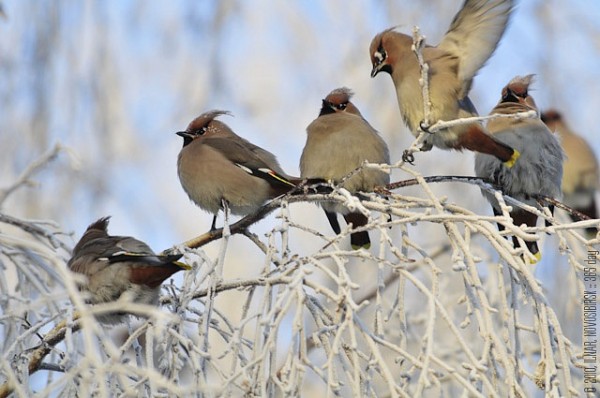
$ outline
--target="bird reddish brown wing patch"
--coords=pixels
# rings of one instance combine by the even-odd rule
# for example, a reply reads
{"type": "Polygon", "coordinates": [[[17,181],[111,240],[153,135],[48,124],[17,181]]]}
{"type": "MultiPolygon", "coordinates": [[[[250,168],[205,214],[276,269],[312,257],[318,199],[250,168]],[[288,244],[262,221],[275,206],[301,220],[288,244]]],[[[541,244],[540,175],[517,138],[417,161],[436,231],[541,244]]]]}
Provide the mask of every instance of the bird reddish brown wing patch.
{"type": "Polygon", "coordinates": [[[183,269],[175,264],[167,264],[162,266],[133,266],[130,272],[130,281],[135,284],[147,286],[151,288],[155,288],[172,275],[183,269]]]}
{"type": "Polygon", "coordinates": [[[514,152],[513,148],[498,141],[488,134],[483,131],[482,127],[476,124],[473,124],[467,128],[466,132],[460,136],[453,149],[467,149],[473,151],[491,155],[496,157],[503,162],[511,160],[514,152]]]}

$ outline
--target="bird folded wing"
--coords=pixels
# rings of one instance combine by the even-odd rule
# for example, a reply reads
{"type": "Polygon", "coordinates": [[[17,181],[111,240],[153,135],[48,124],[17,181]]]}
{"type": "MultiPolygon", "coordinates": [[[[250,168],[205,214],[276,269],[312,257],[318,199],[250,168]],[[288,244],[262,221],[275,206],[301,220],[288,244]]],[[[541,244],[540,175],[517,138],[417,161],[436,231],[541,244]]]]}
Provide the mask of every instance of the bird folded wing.
{"type": "Polygon", "coordinates": [[[281,175],[285,174],[272,154],[240,137],[235,140],[228,137],[208,137],[203,140],[203,144],[209,146],[218,151],[230,161],[235,164],[242,165],[250,169],[254,169],[267,168],[272,170],[281,175]]]}
{"type": "Polygon", "coordinates": [[[242,164],[236,163],[236,167],[237,166],[249,174],[267,181],[272,185],[283,185],[292,188],[297,185],[287,179],[287,178],[268,168],[251,168],[246,166],[242,164]]]}
{"type": "MultiPolygon", "coordinates": [[[[124,262],[143,263],[147,265],[162,265],[170,263],[174,263],[182,257],[182,254],[168,255],[157,255],[152,253],[142,252],[138,252],[120,251],[114,253],[110,256],[108,258],[109,263],[124,262]]],[[[182,267],[186,269],[188,268],[182,267]]]]}

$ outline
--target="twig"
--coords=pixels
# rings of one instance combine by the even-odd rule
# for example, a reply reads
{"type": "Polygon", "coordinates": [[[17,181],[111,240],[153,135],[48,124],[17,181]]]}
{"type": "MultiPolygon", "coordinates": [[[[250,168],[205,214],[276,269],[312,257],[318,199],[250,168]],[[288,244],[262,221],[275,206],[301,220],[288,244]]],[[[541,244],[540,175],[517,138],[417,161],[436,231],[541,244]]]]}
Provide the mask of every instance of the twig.
{"type": "Polygon", "coordinates": [[[56,159],[58,156],[64,149],[58,142],[54,147],[43,154],[37,159],[29,164],[22,172],[12,184],[7,187],[0,190],[0,208],[8,196],[21,187],[32,184],[31,177],[45,167],[49,163],[56,159]]]}
{"type": "Polygon", "coordinates": [[[453,120],[447,121],[440,120],[427,129],[430,133],[434,133],[440,130],[461,125],[463,125],[504,118],[505,119],[511,119],[520,120],[534,118],[538,116],[537,112],[533,110],[527,111],[508,114],[494,114],[483,116],[465,117],[453,120]]]}
{"type": "Polygon", "coordinates": [[[413,43],[411,50],[414,52],[420,67],[420,73],[421,71],[419,82],[422,91],[424,119],[423,120],[417,131],[417,137],[413,142],[408,149],[405,150],[402,156],[402,163],[406,162],[412,164],[414,161],[414,153],[420,151],[425,140],[430,133],[429,128],[430,123],[431,107],[432,106],[429,93],[429,65],[424,60],[422,54],[422,50],[425,45],[425,37],[420,34],[419,28],[416,25],[413,29],[413,43]]]}
{"type": "MultiPolygon", "coordinates": [[[[67,332],[67,321],[63,320],[49,332],[45,335],[41,344],[31,352],[29,360],[28,371],[30,375],[41,369],[43,363],[43,359],[51,352],[52,348],[62,341],[63,341],[67,332]]],[[[8,382],[4,382],[0,387],[0,398],[5,398],[13,391],[14,387],[8,382]]],[[[79,320],[79,314],[74,314],[72,327],[70,328],[72,332],[76,332],[81,328],[81,324],[79,320]]]]}

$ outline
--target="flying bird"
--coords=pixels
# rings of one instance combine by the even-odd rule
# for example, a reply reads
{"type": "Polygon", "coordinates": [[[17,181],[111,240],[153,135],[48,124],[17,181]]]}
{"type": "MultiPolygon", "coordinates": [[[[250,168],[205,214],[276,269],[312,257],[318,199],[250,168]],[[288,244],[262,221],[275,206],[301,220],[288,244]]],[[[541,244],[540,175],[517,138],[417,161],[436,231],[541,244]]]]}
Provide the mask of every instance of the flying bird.
{"type": "MultiPolygon", "coordinates": [[[[468,96],[473,79],[478,71],[492,55],[506,29],[514,4],[514,0],[465,0],[464,4],[453,20],[441,42],[436,46],[426,46],[422,51],[423,59],[429,66],[428,82],[431,107],[430,122],[446,121],[478,115],[475,107],[468,96]]],[[[422,88],[419,83],[421,76],[420,65],[412,49],[413,43],[412,37],[390,28],[376,35],[370,45],[370,54],[372,65],[371,77],[375,77],[379,72],[386,72],[391,75],[396,91],[400,111],[404,121],[412,133],[417,137],[419,129],[425,130],[422,88]]],[[[510,146],[490,136],[480,123],[471,123],[443,129],[427,136],[421,150],[428,151],[434,146],[442,149],[469,150],[492,155],[502,161],[506,167],[512,167],[519,157],[519,152],[510,146]]]]}

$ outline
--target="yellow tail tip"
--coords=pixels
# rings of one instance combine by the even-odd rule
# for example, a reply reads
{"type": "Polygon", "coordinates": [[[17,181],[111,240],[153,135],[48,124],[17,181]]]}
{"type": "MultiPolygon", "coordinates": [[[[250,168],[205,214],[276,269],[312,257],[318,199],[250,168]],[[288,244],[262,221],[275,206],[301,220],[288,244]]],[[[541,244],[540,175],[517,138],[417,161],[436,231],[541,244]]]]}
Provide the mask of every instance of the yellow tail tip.
{"type": "Polygon", "coordinates": [[[368,244],[362,245],[356,245],[352,244],[351,246],[353,250],[358,250],[362,248],[369,250],[371,246],[371,245],[369,242],[368,244]]]}
{"type": "Polygon", "coordinates": [[[534,259],[530,259],[530,264],[533,265],[537,263],[541,260],[541,252],[536,252],[538,253],[533,254],[534,259]]]}
{"type": "Polygon", "coordinates": [[[520,152],[518,150],[514,149],[512,150],[514,151],[510,159],[504,162],[504,165],[508,168],[512,168],[520,156],[520,152]]]}
{"type": "Polygon", "coordinates": [[[184,263],[177,261],[173,262],[173,264],[174,264],[185,270],[191,270],[192,268],[192,267],[184,263]]]}

